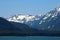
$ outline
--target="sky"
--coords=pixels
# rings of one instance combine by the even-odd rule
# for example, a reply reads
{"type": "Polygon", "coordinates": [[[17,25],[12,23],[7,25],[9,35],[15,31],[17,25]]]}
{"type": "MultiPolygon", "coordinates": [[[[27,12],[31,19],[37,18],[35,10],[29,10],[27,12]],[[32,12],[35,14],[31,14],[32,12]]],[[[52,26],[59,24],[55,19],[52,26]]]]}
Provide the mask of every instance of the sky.
{"type": "Polygon", "coordinates": [[[29,14],[34,15],[41,14],[45,14],[51,10],[55,8],[60,6],[60,0],[0,0],[0,17],[6,17],[15,15],[20,14],[29,14]]]}

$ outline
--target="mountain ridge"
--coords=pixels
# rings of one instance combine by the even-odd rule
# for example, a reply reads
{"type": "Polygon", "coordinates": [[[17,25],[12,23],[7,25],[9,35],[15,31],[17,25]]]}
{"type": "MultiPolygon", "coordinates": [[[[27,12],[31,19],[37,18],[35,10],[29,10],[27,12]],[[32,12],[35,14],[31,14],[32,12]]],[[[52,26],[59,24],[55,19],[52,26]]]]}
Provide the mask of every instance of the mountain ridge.
{"type": "MultiPolygon", "coordinates": [[[[54,27],[54,25],[52,25],[53,22],[57,20],[59,20],[60,20],[60,19],[57,19],[57,17],[60,18],[58,17],[60,14],[60,7],[58,7],[50,11],[46,14],[41,16],[42,15],[38,16],[40,15],[35,16],[37,15],[33,16],[34,15],[27,15],[27,18],[26,15],[19,15],[21,19],[20,18],[18,22],[23,23],[28,25],[33,28],[40,29],[38,30],[43,29],[41,30],[46,29],[50,29],[50,25],[54,27]],[[27,19],[28,19],[30,20],[28,22],[27,19]],[[32,18],[30,19],[28,18],[32,18]],[[21,18],[21,16],[22,16],[22,17],[21,18]],[[25,19],[25,17],[26,17],[26,18],[25,19]],[[20,21],[21,21],[22,22],[20,22],[20,21]],[[27,22],[26,23],[26,21],[27,21],[27,22]],[[44,27],[45,26],[47,27],[44,27]]],[[[13,18],[13,22],[16,22],[14,20],[13,18]]],[[[9,20],[9,19],[10,18],[6,19],[9,20]]],[[[11,17],[11,19],[10,22],[12,19],[11,17]]],[[[17,20],[17,19],[16,18],[16,20],[17,20]]],[[[58,22],[59,21],[57,21],[57,22],[58,22]]],[[[54,29],[54,28],[53,27],[53,29],[54,29]]]]}

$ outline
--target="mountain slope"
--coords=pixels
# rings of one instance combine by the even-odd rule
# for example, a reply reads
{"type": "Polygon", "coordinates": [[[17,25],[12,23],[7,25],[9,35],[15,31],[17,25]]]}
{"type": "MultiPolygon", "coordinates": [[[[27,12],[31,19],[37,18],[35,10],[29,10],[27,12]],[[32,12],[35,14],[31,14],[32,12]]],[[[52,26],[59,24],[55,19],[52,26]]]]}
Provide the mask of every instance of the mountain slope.
{"type": "Polygon", "coordinates": [[[4,30],[9,31],[16,31],[18,29],[13,26],[15,25],[13,25],[9,22],[3,18],[1,16],[0,19],[0,30],[4,31],[2,30],[6,31],[4,30]]]}
{"type": "Polygon", "coordinates": [[[50,12],[47,13],[49,14],[44,15],[42,19],[40,19],[40,23],[39,23],[42,28],[43,26],[45,30],[46,27],[46,29],[53,30],[60,30],[60,24],[59,26],[60,22],[60,11],[58,11],[60,8],[55,8],[55,9],[50,11],[50,12]]]}

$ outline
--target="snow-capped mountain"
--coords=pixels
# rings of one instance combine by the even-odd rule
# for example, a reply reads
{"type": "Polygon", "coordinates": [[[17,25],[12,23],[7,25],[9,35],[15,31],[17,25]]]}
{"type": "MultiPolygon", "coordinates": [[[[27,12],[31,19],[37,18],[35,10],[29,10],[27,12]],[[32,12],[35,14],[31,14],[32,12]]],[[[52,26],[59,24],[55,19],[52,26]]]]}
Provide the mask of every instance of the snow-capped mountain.
{"type": "Polygon", "coordinates": [[[35,28],[41,30],[42,28],[42,30],[46,29],[51,30],[59,30],[60,28],[60,24],[59,26],[60,22],[60,7],[58,7],[54,9],[47,13],[48,14],[42,15],[23,15],[19,14],[21,15],[16,15],[12,17],[7,18],[8,21],[19,22],[20,23],[24,23],[28,25],[32,28],[35,28]]]}
{"type": "Polygon", "coordinates": [[[60,24],[59,26],[60,22],[60,7],[55,8],[54,10],[52,10],[42,17],[42,20],[41,18],[39,23],[41,28],[42,26],[44,30],[46,27],[47,29],[54,30],[56,30],[54,29],[59,30],[60,28],[60,24]]]}
{"type": "Polygon", "coordinates": [[[7,18],[8,21],[10,21],[22,23],[26,23],[30,21],[39,20],[40,19],[42,15],[24,15],[21,14],[17,15],[7,18]]]}
{"type": "Polygon", "coordinates": [[[55,20],[56,19],[59,14],[60,16],[60,7],[57,7],[59,8],[54,8],[56,9],[52,10],[45,15],[44,16],[40,22],[40,25],[43,21],[44,23],[47,19],[48,22],[52,20],[51,19],[55,20]]]}
{"type": "Polygon", "coordinates": [[[27,25],[31,28],[35,28],[38,29],[32,25],[36,25],[35,22],[36,21],[40,20],[41,19],[43,15],[39,14],[41,15],[27,15],[17,14],[19,15],[15,15],[6,19],[9,21],[21,23],[23,23],[27,25]]]}
{"type": "Polygon", "coordinates": [[[45,15],[44,16],[40,22],[41,25],[42,22],[46,22],[44,21],[48,19],[49,22],[52,18],[53,18],[57,16],[60,8],[54,8],[56,9],[52,10],[45,15]],[[49,18],[50,18],[50,19],[49,20],[49,18]]]}

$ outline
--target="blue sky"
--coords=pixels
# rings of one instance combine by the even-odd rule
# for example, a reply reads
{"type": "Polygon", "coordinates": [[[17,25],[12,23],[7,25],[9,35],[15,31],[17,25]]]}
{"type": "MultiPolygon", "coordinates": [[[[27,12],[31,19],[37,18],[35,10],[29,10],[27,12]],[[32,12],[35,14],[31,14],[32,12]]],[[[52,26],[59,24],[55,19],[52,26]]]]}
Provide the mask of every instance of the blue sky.
{"type": "Polygon", "coordinates": [[[0,17],[6,17],[18,14],[33,14],[31,15],[38,14],[44,14],[53,9],[59,6],[60,6],[60,0],[0,0],[0,17]]]}

